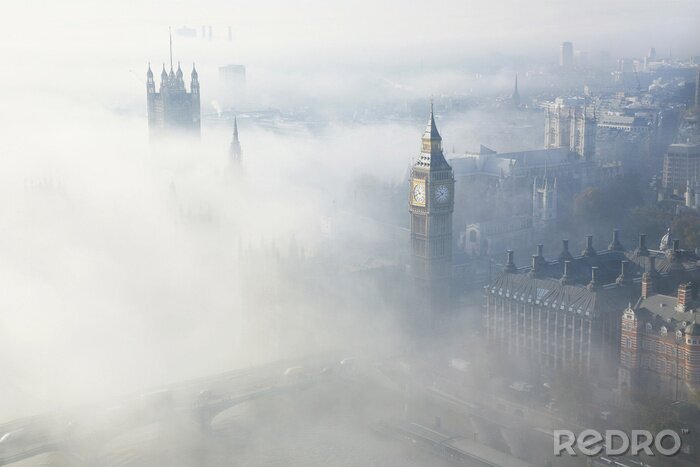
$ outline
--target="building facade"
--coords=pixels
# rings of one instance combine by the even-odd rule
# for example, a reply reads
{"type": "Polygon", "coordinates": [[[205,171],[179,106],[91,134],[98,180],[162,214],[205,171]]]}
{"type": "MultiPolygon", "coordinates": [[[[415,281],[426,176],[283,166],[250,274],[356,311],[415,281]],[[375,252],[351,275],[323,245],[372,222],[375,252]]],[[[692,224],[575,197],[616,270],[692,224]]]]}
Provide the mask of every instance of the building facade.
{"type": "Polygon", "coordinates": [[[422,139],[421,153],[411,170],[408,201],[410,214],[411,242],[411,273],[417,284],[418,296],[425,297],[426,303],[420,305],[429,315],[434,316],[450,306],[450,289],[452,269],[452,216],[454,208],[454,174],[443,153],[442,140],[435,123],[434,115],[431,104],[430,118],[422,139]]]}
{"type": "Polygon", "coordinates": [[[666,194],[675,194],[679,195],[684,194],[689,182],[693,184],[700,180],[700,145],[696,144],[671,144],[664,158],[662,178],[662,187],[666,194]]]}
{"type": "Polygon", "coordinates": [[[592,160],[596,154],[595,146],[597,125],[594,107],[590,105],[582,98],[558,98],[552,102],[548,102],[543,105],[545,113],[545,141],[544,145],[546,149],[568,149],[586,160],[592,160]]]}
{"type": "Polygon", "coordinates": [[[652,266],[649,271],[645,272],[642,278],[640,299],[633,305],[628,306],[623,313],[621,330],[619,384],[622,392],[632,391],[652,394],[675,400],[687,400],[690,394],[700,389],[700,324],[696,323],[697,315],[700,310],[696,301],[697,275],[693,269],[685,270],[687,275],[677,286],[675,290],[664,293],[657,292],[667,278],[652,266]]]}
{"type": "Polygon", "coordinates": [[[556,260],[547,262],[543,253],[544,245],[539,245],[529,268],[519,268],[515,266],[512,250],[508,252],[504,269],[485,289],[484,327],[488,341],[496,348],[513,357],[525,359],[540,367],[553,370],[572,369],[586,373],[606,374],[615,377],[617,369],[620,317],[626,304],[635,299],[639,292],[632,279],[638,272],[637,264],[629,260],[614,234],[613,241],[607,250],[599,252],[594,249],[592,236],[588,236],[582,255],[574,256],[569,251],[568,240],[562,241],[562,249],[556,260]]]}
{"type": "Polygon", "coordinates": [[[560,49],[560,53],[559,64],[561,69],[566,70],[572,70],[574,66],[574,53],[573,46],[572,42],[566,41],[561,43],[560,49]]]}

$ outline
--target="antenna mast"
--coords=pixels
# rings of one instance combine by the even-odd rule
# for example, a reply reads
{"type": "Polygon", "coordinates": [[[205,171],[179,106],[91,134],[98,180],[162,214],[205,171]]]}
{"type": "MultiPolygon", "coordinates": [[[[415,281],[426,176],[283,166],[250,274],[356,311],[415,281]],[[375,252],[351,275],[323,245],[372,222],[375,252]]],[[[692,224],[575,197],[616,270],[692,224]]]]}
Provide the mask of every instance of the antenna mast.
{"type": "Polygon", "coordinates": [[[169,31],[170,49],[170,60],[171,70],[173,69],[173,65],[172,46],[172,33],[170,25],[169,27],[169,31]]]}

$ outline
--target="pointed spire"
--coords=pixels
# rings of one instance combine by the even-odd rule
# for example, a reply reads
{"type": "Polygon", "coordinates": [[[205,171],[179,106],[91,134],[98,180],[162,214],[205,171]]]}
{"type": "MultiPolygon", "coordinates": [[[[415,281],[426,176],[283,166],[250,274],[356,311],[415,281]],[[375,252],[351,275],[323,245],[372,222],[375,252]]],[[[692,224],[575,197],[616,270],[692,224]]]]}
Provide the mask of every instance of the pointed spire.
{"type": "Polygon", "coordinates": [[[151,65],[149,60],[148,64],[147,77],[148,78],[153,78],[153,73],[151,69],[151,65]]]}
{"type": "Polygon", "coordinates": [[[233,138],[230,146],[229,153],[232,163],[240,164],[241,160],[242,152],[239,137],[237,123],[237,118],[235,115],[234,117],[233,138]]]}
{"type": "Polygon", "coordinates": [[[422,137],[421,153],[414,167],[421,167],[430,169],[445,170],[451,169],[450,165],[445,159],[442,148],[442,139],[437,129],[434,114],[433,103],[431,98],[431,104],[429,120],[426,128],[422,137]]]}
{"type": "Polygon", "coordinates": [[[191,74],[191,78],[194,80],[198,78],[198,74],[196,70],[195,64],[193,61],[193,65],[191,74]]]}
{"type": "Polygon", "coordinates": [[[440,140],[442,139],[437,129],[434,117],[434,109],[433,100],[431,96],[430,107],[430,116],[428,124],[423,138],[429,138],[432,140],[440,140]]]}

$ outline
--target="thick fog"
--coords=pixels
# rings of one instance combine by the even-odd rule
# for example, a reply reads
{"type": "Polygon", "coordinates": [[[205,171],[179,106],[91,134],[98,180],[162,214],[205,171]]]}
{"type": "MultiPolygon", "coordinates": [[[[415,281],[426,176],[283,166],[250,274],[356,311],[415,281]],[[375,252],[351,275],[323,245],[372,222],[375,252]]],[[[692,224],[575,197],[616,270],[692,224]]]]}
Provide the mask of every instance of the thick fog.
{"type": "MultiPolygon", "coordinates": [[[[652,45],[658,50],[690,55],[700,40],[700,10],[696,1],[646,2],[618,1],[524,2],[513,1],[379,2],[270,1],[258,2],[39,2],[4,1],[0,48],[4,65],[0,77],[0,162],[0,371],[2,375],[0,416],[3,420],[140,391],[161,384],[281,359],[331,351],[395,354],[405,346],[398,310],[388,309],[376,290],[361,298],[352,297],[353,284],[341,271],[367,264],[368,258],[396,259],[395,253],[384,250],[382,234],[357,223],[363,212],[357,197],[386,192],[386,199],[373,206],[393,228],[407,227],[406,170],[418,153],[431,96],[459,95],[471,100],[468,110],[437,119],[447,151],[465,152],[486,144],[499,151],[540,148],[542,131],[535,123],[507,122],[521,136],[501,135],[501,114],[480,110],[478,99],[509,95],[515,73],[527,63],[543,66],[556,62],[560,41],[569,40],[592,53],[606,48],[612,55],[641,54],[652,45]],[[159,145],[149,144],[146,110],[145,76],[149,61],[157,79],[168,60],[168,27],[213,25],[213,39],[173,37],[173,59],[182,66],[189,89],[189,74],[195,62],[202,90],[202,140],[174,139],[159,145]],[[244,118],[238,119],[246,180],[231,184],[227,165],[232,125],[222,96],[217,67],[236,62],[247,66],[246,103],[232,113],[271,108],[303,116],[308,124],[280,131],[244,118]],[[318,289],[342,289],[337,302],[295,280],[299,267],[339,271],[337,276],[318,278],[318,289]],[[376,119],[372,108],[405,110],[406,119],[376,119]],[[340,220],[350,210],[353,221],[340,220]]],[[[544,87],[536,78],[520,78],[524,96],[529,85],[544,87]]]]}

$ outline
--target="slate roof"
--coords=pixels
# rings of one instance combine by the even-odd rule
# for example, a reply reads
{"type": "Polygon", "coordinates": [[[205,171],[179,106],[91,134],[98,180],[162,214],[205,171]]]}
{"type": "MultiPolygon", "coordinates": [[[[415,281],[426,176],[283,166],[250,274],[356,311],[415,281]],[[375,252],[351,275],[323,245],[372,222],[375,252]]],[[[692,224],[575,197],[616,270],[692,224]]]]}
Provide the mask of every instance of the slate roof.
{"type": "Polygon", "coordinates": [[[543,306],[593,317],[612,312],[620,312],[627,307],[635,292],[632,287],[614,285],[590,289],[585,286],[576,284],[570,285],[562,285],[559,280],[550,278],[536,278],[523,273],[510,273],[502,272],[487,288],[487,292],[530,303],[535,303],[543,306]]]}

